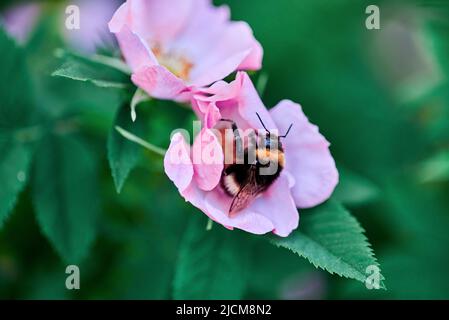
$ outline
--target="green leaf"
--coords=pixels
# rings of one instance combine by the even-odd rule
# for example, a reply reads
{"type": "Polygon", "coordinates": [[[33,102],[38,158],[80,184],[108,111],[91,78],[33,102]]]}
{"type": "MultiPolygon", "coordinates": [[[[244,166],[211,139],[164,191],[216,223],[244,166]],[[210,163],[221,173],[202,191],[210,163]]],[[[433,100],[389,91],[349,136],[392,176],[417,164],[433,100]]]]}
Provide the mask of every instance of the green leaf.
{"type": "Polygon", "coordinates": [[[5,83],[0,86],[0,132],[10,132],[30,125],[34,115],[33,100],[29,72],[25,60],[25,55],[22,49],[17,47],[13,40],[8,37],[0,27],[0,50],[1,54],[0,77],[5,83]]]}
{"type": "Polygon", "coordinates": [[[8,141],[0,142],[0,179],[1,183],[0,194],[0,229],[8,215],[15,205],[19,194],[24,188],[27,182],[28,176],[28,171],[31,159],[31,152],[29,148],[23,145],[8,141]]]}
{"type": "Polygon", "coordinates": [[[96,172],[92,155],[81,141],[72,137],[62,137],[50,136],[43,141],[36,155],[35,174],[33,184],[33,200],[37,216],[37,220],[43,232],[53,245],[58,253],[66,262],[77,263],[85,257],[95,237],[96,231],[96,222],[98,214],[98,200],[95,176],[96,172]]]}
{"type": "Polygon", "coordinates": [[[0,186],[0,228],[15,205],[18,195],[25,187],[31,158],[31,150],[21,142],[35,138],[35,130],[30,129],[33,123],[35,114],[35,108],[33,108],[33,98],[28,70],[25,60],[25,55],[22,49],[20,48],[0,28],[0,51],[1,53],[0,78],[6,81],[0,88],[0,186]]]}
{"type": "Polygon", "coordinates": [[[124,138],[115,128],[117,126],[123,128],[137,135],[141,135],[144,130],[142,122],[138,121],[132,123],[128,108],[123,105],[117,112],[115,123],[112,127],[108,140],[108,156],[109,164],[117,193],[120,193],[127,178],[132,169],[137,165],[142,150],[138,145],[124,138]]]}
{"type": "Polygon", "coordinates": [[[118,111],[116,116],[115,123],[110,132],[108,140],[108,155],[109,163],[117,192],[120,193],[127,178],[132,169],[136,166],[140,155],[141,149],[138,145],[124,138],[114,127],[118,126],[137,135],[141,135],[143,131],[143,127],[142,122],[138,121],[133,123],[130,116],[128,107],[124,106],[118,109],[118,111]]]}
{"type": "Polygon", "coordinates": [[[57,51],[57,55],[65,60],[62,66],[53,72],[52,76],[55,76],[67,78],[78,81],[89,82],[99,87],[108,88],[119,88],[117,89],[128,88],[130,85],[128,73],[124,70],[125,66],[122,66],[118,60],[112,58],[100,56],[86,57],[61,51],[57,51]]]}
{"type": "Polygon", "coordinates": [[[306,258],[316,267],[326,270],[330,273],[364,282],[370,273],[366,273],[366,268],[371,265],[378,266],[377,262],[372,251],[362,228],[355,218],[348,213],[341,205],[332,200],[318,207],[302,213],[300,227],[287,238],[275,238],[270,241],[277,246],[286,248],[302,257],[306,258]]]}
{"type": "Polygon", "coordinates": [[[196,216],[192,216],[181,245],[178,262],[176,267],[174,283],[174,299],[237,299],[242,298],[247,281],[249,268],[249,248],[248,243],[241,238],[237,232],[231,232],[217,226],[210,231],[206,231],[207,220],[202,217],[196,216]]]}

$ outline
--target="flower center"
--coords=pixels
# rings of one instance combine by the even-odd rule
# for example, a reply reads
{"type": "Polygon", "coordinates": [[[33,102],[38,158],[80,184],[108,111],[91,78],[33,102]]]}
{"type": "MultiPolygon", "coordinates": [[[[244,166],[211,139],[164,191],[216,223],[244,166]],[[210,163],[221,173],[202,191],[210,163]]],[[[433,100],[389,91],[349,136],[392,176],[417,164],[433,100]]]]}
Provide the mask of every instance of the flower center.
{"type": "Polygon", "coordinates": [[[180,55],[171,52],[167,52],[163,50],[159,45],[152,46],[152,50],[159,63],[165,67],[171,72],[178,77],[184,80],[188,80],[190,75],[191,69],[193,68],[193,64],[186,58],[180,55]]]}

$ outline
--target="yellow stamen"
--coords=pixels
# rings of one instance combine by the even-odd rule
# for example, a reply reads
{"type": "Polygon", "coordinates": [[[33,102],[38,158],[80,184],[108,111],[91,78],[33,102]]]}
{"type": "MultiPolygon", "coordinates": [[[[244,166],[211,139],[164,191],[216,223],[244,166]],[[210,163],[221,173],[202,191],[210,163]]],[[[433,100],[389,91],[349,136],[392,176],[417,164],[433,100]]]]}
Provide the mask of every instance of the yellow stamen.
{"type": "Polygon", "coordinates": [[[159,63],[167,68],[171,72],[178,77],[184,80],[188,80],[190,75],[191,69],[193,68],[193,64],[189,60],[182,56],[169,52],[164,52],[159,45],[156,45],[151,48],[154,54],[158,60],[159,63]]]}

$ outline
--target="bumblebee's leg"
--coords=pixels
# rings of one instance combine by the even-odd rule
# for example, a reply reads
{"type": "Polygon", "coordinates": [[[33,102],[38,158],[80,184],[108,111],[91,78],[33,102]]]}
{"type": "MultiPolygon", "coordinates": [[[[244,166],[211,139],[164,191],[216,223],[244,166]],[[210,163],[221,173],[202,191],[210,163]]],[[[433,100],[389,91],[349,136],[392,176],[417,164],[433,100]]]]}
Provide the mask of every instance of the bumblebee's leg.
{"type": "Polygon", "coordinates": [[[244,162],[240,162],[244,159],[244,153],[242,136],[241,138],[237,125],[234,120],[224,119],[220,119],[220,121],[227,122],[231,123],[231,125],[236,143],[236,155],[237,163],[242,163],[244,162]]]}

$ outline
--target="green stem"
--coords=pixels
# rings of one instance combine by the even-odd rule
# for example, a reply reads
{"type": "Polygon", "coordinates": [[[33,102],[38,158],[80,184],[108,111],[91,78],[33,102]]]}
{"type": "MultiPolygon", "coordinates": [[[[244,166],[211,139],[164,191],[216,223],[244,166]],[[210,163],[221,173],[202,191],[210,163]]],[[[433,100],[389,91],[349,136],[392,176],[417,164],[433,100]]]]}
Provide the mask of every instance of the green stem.
{"type": "Polygon", "coordinates": [[[165,150],[154,145],[138,137],[122,128],[118,126],[114,127],[122,136],[128,140],[138,144],[154,153],[159,155],[163,157],[164,155],[165,157],[166,150],[165,150]]]}

